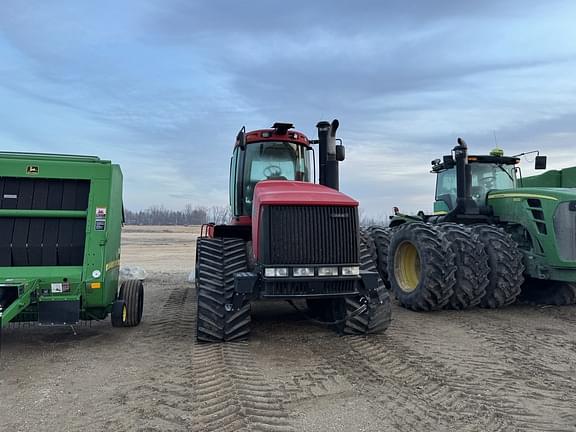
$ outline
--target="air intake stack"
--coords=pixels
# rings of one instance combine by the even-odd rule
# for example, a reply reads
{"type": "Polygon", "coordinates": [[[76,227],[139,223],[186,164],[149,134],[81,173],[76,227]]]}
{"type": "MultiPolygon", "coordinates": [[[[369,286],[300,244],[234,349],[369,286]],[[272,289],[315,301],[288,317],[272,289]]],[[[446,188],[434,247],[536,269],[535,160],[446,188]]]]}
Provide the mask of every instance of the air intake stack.
{"type": "Polygon", "coordinates": [[[336,146],[336,132],[340,122],[336,119],[330,123],[326,121],[322,121],[317,124],[319,148],[319,164],[320,184],[321,184],[339,191],[339,160],[343,160],[343,146],[336,146]],[[342,158],[337,157],[337,147],[342,147],[342,158]]]}

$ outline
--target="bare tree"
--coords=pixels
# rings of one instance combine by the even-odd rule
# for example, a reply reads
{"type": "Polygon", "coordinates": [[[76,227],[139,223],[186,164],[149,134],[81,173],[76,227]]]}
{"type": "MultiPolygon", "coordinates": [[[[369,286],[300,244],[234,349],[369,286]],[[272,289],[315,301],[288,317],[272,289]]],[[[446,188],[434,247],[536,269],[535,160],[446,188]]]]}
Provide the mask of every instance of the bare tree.
{"type": "Polygon", "coordinates": [[[200,225],[211,221],[213,215],[217,217],[219,223],[225,222],[228,213],[226,208],[215,206],[209,209],[191,204],[187,204],[183,210],[174,210],[168,209],[161,205],[154,205],[145,210],[135,211],[125,210],[126,223],[137,225],[200,225]],[[219,209],[218,211],[212,209],[219,209]],[[209,216],[209,210],[211,213],[209,216]]]}

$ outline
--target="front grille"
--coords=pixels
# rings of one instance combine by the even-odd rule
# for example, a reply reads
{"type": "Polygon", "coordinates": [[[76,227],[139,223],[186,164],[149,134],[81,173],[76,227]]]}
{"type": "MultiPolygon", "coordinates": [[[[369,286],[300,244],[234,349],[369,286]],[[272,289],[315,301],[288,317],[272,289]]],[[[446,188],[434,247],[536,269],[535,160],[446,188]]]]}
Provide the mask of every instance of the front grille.
{"type": "Polygon", "coordinates": [[[313,296],[331,296],[348,295],[357,293],[356,284],[357,280],[342,280],[338,281],[299,282],[266,282],[263,295],[266,297],[299,297],[304,296],[308,297],[313,296]]]}
{"type": "Polygon", "coordinates": [[[566,261],[576,261],[576,204],[569,202],[564,202],[559,204],[556,210],[554,218],[554,226],[558,251],[560,258],[566,261]]]}
{"type": "Polygon", "coordinates": [[[263,264],[351,264],[358,263],[358,250],[359,246],[358,233],[358,215],[356,207],[333,206],[266,206],[263,211],[260,240],[260,258],[263,264]]]}

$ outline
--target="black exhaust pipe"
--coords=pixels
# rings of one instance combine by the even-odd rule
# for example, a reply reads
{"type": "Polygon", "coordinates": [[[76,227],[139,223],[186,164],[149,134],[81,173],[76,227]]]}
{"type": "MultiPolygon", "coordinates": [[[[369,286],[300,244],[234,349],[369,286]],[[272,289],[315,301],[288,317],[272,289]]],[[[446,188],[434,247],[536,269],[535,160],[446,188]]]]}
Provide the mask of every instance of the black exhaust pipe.
{"type": "Polygon", "coordinates": [[[468,162],[468,147],[466,143],[462,138],[458,138],[458,145],[452,149],[455,157],[456,169],[457,191],[457,207],[464,210],[467,206],[468,200],[472,200],[471,189],[471,171],[468,162]]]}
{"type": "Polygon", "coordinates": [[[472,197],[472,174],[471,167],[468,162],[468,147],[466,143],[462,138],[458,138],[458,145],[453,148],[456,172],[457,192],[456,207],[446,215],[439,219],[446,222],[463,222],[475,220],[479,217],[480,213],[479,207],[472,197]]]}
{"type": "Polygon", "coordinates": [[[339,126],[339,121],[336,119],[330,123],[326,121],[319,122],[316,126],[318,130],[319,156],[319,180],[321,184],[339,191],[339,168],[336,153],[336,132],[339,126]]]}

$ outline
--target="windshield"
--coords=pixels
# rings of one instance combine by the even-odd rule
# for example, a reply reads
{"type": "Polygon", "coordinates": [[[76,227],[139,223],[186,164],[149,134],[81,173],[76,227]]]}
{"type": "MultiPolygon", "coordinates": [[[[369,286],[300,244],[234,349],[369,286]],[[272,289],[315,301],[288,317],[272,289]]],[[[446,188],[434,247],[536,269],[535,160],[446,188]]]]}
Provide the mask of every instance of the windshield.
{"type": "Polygon", "coordinates": [[[267,180],[285,180],[310,181],[310,167],[308,155],[304,145],[285,142],[271,141],[267,142],[248,144],[246,148],[243,177],[244,187],[244,200],[245,214],[251,214],[252,199],[255,185],[260,181],[267,180]]]}
{"type": "MultiPolygon", "coordinates": [[[[471,163],[472,183],[472,198],[480,205],[485,205],[487,193],[491,190],[512,189],[516,187],[516,174],[514,166],[483,163],[471,163]]],[[[457,196],[456,168],[451,168],[437,174],[436,201],[441,201],[445,202],[449,209],[454,209],[457,196]]]]}
{"type": "Polygon", "coordinates": [[[471,163],[472,173],[472,197],[480,204],[484,205],[487,193],[491,190],[511,189],[515,187],[515,173],[514,166],[483,163],[471,163]]]}

